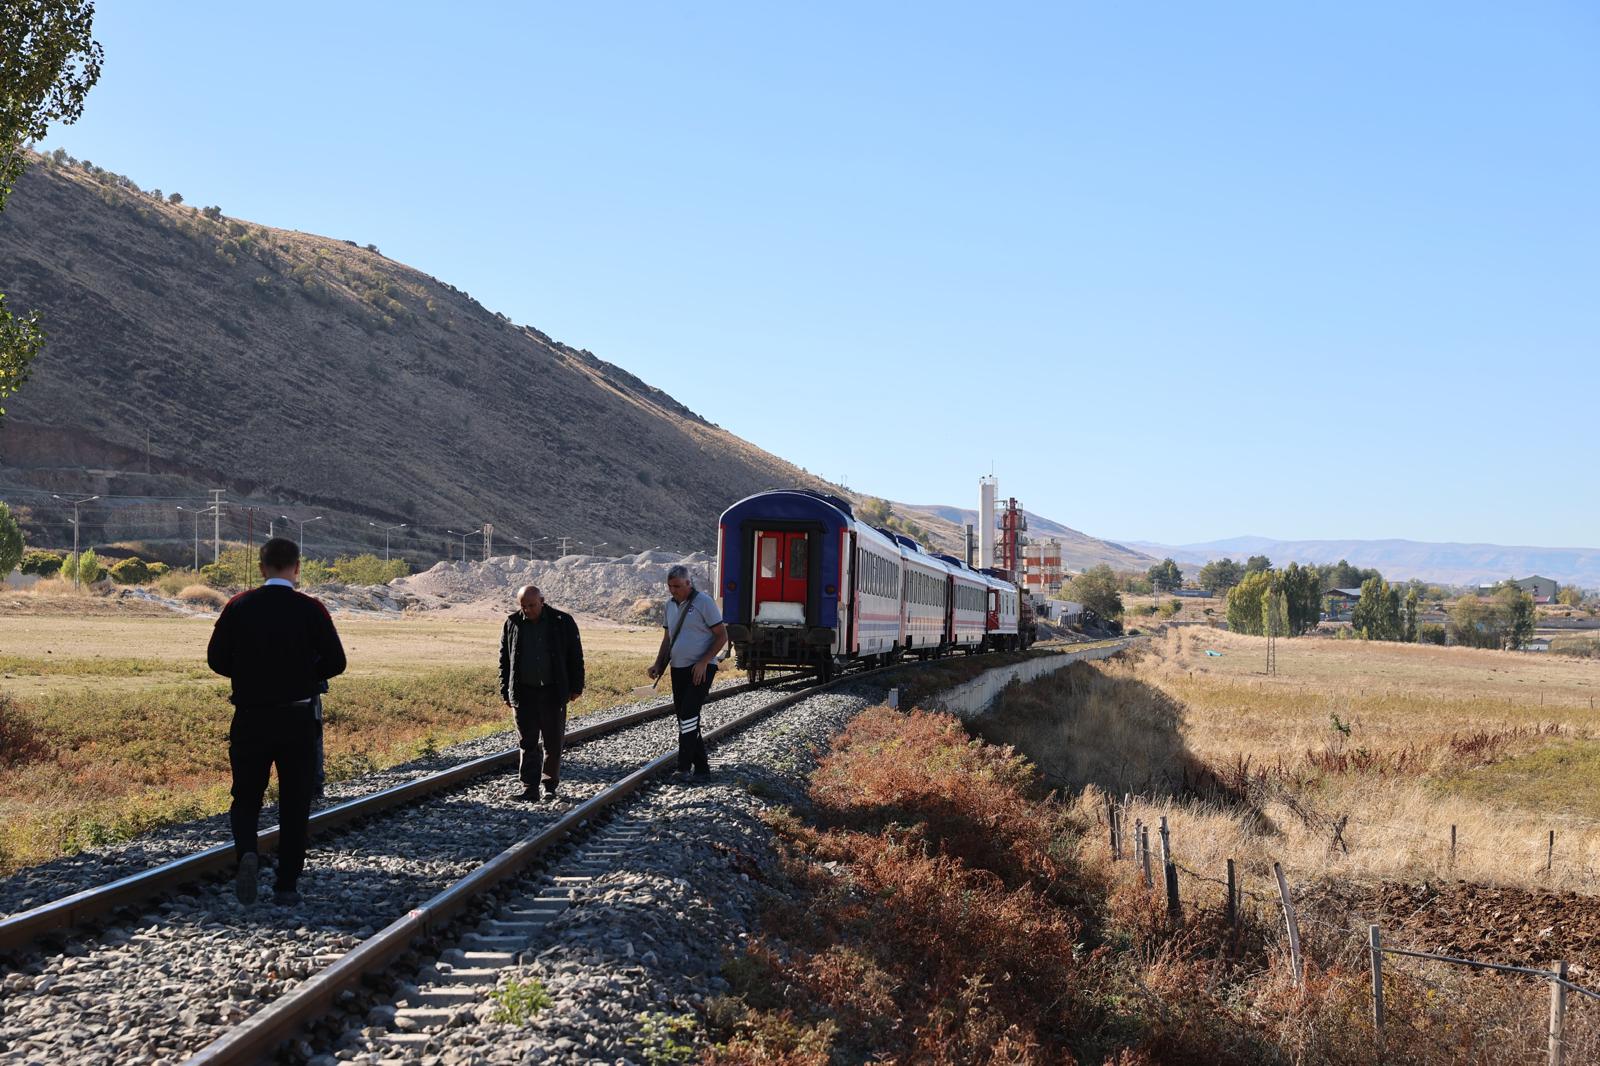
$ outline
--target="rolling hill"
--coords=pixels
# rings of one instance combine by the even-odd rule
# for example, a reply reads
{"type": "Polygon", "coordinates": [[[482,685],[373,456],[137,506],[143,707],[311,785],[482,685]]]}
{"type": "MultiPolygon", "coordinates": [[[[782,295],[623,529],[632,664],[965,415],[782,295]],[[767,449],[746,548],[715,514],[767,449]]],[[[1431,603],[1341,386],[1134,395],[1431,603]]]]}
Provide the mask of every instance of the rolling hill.
{"type": "MultiPolygon", "coordinates": [[[[712,424],[628,371],[489,310],[455,287],[353,242],[261,225],[163,199],[106,170],[35,158],[0,221],[0,286],[13,310],[39,309],[49,334],[47,346],[0,427],[0,496],[20,508],[32,543],[71,544],[70,510],[50,494],[102,495],[81,513],[85,542],[144,541],[176,561],[214,526],[191,516],[212,488],[226,491],[223,539],[259,538],[269,523],[312,518],[305,531],[311,554],[382,547],[381,527],[406,523],[392,535],[396,551],[423,562],[463,549],[460,534],[494,522],[497,553],[511,552],[517,538],[551,538],[534,551],[545,555],[561,535],[610,553],[657,546],[686,550],[712,548],[715,515],[731,501],[764,488],[799,485],[850,495],[712,424]]],[[[1121,564],[1127,550],[1070,531],[1077,559],[1121,564]]],[[[930,512],[924,525],[943,550],[957,550],[958,527],[930,512]]]]}

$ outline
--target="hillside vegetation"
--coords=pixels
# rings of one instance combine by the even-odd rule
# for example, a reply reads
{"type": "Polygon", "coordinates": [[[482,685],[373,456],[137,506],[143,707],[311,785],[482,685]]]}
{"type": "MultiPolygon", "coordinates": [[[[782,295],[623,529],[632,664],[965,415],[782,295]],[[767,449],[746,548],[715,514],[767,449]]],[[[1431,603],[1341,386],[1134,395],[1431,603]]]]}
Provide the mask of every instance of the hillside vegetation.
{"type": "MultiPolygon", "coordinates": [[[[17,306],[42,311],[49,341],[0,430],[0,484],[154,497],[199,495],[211,487],[277,507],[302,503],[330,516],[313,531],[329,549],[368,537],[368,519],[441,526],[490,520],[521,536],[552,531],[625,546],[709,547],[715,515],[734,498],[775,485],[821,485],[803,471],[718,428],[626,371],[483,308],[465,292],[354,242],[263,226],[148,192],[102,169],[38,159],[26,172],[0,225],[0,284],[17,306]]],[[[165,501],[144,506],[102,504],[83,515],[86,538],[191,537],[190,522],[165,501]]],[[[71,542],[57,508],[35,507],[29,519],[34,541],[71,542]]]]}

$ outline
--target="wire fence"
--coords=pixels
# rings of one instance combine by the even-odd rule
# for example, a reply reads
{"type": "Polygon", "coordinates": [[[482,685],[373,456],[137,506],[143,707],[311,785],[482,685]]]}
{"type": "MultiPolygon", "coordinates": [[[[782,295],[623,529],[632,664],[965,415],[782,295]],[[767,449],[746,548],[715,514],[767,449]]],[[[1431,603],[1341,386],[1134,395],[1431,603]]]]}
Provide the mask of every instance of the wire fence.
{"type": "MultiPolygon", "coordinates": [[[[1386,1041],[1396,1025],[1411,1024],[1405,1019],[1392,1018],[1385,1001],[1386,957],[1459,968],[1475,973],[1493,973],[1533,979],[1550,985],[1549,1016],[1543,1024],[1543,1058],[1552,1066],[1565,1066],[1574,1048],[1567,1019],[1568,995],[1574,994],[1586,1001],[1600,1001],[1600,992],[1570,980],[1568,961],[1555,961],[1549,969],[1420,950],[1413,947],[1386,945],[1379,924],[1368,924],[1365,945],[1348,922],[1331,922],[1301,912],[1280,863],[1272,863],[1278,893],[1259,893],[1243,887],[1235,858],[1227,858],[1225,877],[1211,876],[1179,862],[1173,857],[1173,835],[1165,817],[1159,817],[1160,875],[1155,874],[1155,861],[1149,839],[1151,825],[1135,817],[1130,840],[1126,822],[1134,800],[1130,794],[1120,805],[1108,795],[1104,818],[1112,861],[1132,861],[1138,878],[1153,891],[1164,891],[1168,915],[1175,921],[1183,921],[1184,907],[1179,875],[1198,885],[1214,886],[1224,889],[1224,916],[1236,931],[1243,921],[1242,902],[1247,899],[1280,911],[1295,985],[1305,986],[1305,961],[1301,931],[1308,926],[1365,951],[1371,970],[1371,1020],[1381,1062],[1386,1041]]],[[[1489,1049],[1496,1038],[1525,1043],[1526,1021],[1482,1017],[1470,1042],[1489,1049]]],[[[1435,993],[1461,1003],[1461,990],[1429,979],[1420,972],[1405,975],[1435,993]]],[[[1552,869],[1556,836],[1552,829],[1544,839],[1544,871],[1552,869]]],[[[1453,826],[1449,845],[1452,856],[1462,845],[1453,826]]],[[[1417,1028],[1415,1035],[1434,1036],[1425,1028],[1417,1028]]],[[[1380,823],[1367,823],[1370,827],[1400,829],[1380,823]]]]}

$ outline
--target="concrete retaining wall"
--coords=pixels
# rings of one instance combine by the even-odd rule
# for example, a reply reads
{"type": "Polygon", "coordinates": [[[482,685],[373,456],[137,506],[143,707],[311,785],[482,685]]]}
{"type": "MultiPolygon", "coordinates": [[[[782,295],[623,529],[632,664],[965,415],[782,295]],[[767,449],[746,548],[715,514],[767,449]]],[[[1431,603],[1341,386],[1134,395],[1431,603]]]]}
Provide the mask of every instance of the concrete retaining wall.
{"type": "Polygon", "coordinates": [[[1075,662],[1096,660],[1108,658],[1124,650],[1132,644],[1132,639],[1124,639],[1108,645],[1077,651],[1070,650],[993,669],[968,682],[938,694],[931,701],[938,709],[953,713],[965,721],[980,717],[991,707],[1006,687],[1014,682],[1027,682],[1063,669],[1075,662]]]}

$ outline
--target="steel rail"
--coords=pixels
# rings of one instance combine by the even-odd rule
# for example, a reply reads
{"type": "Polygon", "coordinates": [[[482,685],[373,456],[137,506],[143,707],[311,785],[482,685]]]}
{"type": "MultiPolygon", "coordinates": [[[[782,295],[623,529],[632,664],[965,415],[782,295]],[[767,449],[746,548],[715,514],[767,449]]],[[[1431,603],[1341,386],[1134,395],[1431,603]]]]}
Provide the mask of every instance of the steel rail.
{"type": "MultiPolygon", "coordinates": [[[[236,1066],[259,1061],[334,1005],[338,996],[370,974],[381,972],[423,935],[440,929],[488,889],[523,872],[543,853],[585,823],[639,790],[647,781],[677,762],[676,750],[657,757],[572,810],[551,825],[529,835],[360,944],[299,987],[260,1010],[238,1026],[221,1035],[186,1060],[186,1066],[236,1066]]],[[[904,663],[839,678],[778,699],[746,713],[706,733],[704,740],[714,742],[784,708],[883,671],[903,668],[904,663]]]]}
{"type": "MultiPolygon", "coordinates": [[[[219,844],[187,856],[0,918],[0,952],[21,950],[46,934],[67,930],[84,921],[155,896],[177,886],[230,870],[236,858],[233,843],[219,844]]],[[[519,750],[513,747],[328,807],[310,816],[309,833],[322,833],[458,786],[466,782],[516,765],[519,750]]],[[[565,734],[564,746],[577,745],[672,713],[670,699],[565,734]]],[[[758,684],[740,683],[712,691],[707,703],[796,680],[797,675],[789,675],[758,684]]],[[[258,833],[258,846],[264,854],[275,849],[280,829],[275,824],[258,833]]]]}

